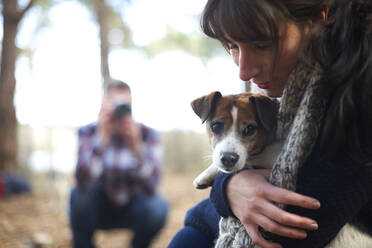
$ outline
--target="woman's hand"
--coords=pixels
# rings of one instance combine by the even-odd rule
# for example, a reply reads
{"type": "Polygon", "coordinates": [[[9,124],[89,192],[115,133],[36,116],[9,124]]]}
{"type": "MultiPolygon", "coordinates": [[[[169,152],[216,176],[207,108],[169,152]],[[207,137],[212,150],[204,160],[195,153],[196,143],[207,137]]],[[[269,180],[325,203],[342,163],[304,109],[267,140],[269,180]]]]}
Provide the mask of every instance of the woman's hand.
{"type": "Polygon", "coordinates": [[[313,198],[304,196],[282,188],[274,186],[267,181],[271,170],[243,170],[231,178],[227,184],[226,193],[231,208],[236,217],[240,220],[254,243],[264,248],[282,247],[278,244],[272,243],[264,239],[258,229],[258,225],[270,232],[278,235],[296,239],[303,239],[307,237],[306,230],[315,230],[319,227],[314,220],[289,213],[275,205],[274,203],[281,203],[287,205],[292,205],[310,209],[318,209],[320,206],[320,202],[313,198]]]}

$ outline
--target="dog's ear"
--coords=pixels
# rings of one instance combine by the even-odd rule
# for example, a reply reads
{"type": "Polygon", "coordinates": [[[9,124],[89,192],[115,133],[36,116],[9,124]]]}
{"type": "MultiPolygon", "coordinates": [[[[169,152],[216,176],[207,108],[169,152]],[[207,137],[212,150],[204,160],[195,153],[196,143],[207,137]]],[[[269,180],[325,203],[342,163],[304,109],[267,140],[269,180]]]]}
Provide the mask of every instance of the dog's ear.
{"type": "Polygon", "coordinates": [[[210,116],[210,115],[214,110],[217,102],[222,96],[221,92],[216,91],[209,94],[196,99],[191,102],[191,104],[192,108],[197,115],[201,118],[203,124],[210,116]]]}
{"type": "Polygon", "coordinates": [[[276,126],[278,110],[279,110],[279,102],[275,100],[271,100],[271,99],[263,95],[259,94],[255,94],[251,96],[250,96],[249,100],[255,107],[258,119],[266,130],[270,130],[276,126]]]}

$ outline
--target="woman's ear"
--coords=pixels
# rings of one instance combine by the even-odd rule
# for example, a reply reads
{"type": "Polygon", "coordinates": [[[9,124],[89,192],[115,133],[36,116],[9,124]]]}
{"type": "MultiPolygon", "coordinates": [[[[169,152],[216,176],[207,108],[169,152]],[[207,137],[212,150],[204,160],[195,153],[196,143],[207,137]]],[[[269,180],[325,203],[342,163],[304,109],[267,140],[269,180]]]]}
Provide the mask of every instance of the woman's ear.
{"type": "Polygon", "coordinates": [[[322,11],[321,14],[321,19],[325,22],[327,20],[328,16],[329,9],[328,6],[324,6],[322,11]]]}
{"type": "Polygon", "coordinates": [[[322,9],[320,13],[320,16],[315,17],[311,19],[309,19],[308,24],[310,24],[310,26],[314,23],[322,22],[326,22],[328,18],[329,10],[328,6],[324,5],[323,4],[322,9]]]}

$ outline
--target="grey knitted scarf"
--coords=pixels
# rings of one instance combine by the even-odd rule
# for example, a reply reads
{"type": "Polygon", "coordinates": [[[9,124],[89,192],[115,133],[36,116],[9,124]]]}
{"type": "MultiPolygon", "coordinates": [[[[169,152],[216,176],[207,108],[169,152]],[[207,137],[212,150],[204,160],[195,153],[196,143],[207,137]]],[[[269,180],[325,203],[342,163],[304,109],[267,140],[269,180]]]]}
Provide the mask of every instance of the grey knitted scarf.
{"type": "MultiPolygon", "coordinates": [[[[299,63],[289,77],[289,82],[283,92],[279,110],[278,119],[277,138],[284,141],[284,145],[272,169],[269,180],[274,185],[295,191],[296,187],[297,173],[299,168],[305,161],[313,150],[320,128],[325,110],[325,99],[321,97],[321,85],[317,84],[319,80],[321,72],[316,66],[307,66],[303,63],[299,63]]],[[[239,220],[231,217],[220,220],[220,234],[215,247],[249,248],[258,247],[254,245],[239,220]]]]}

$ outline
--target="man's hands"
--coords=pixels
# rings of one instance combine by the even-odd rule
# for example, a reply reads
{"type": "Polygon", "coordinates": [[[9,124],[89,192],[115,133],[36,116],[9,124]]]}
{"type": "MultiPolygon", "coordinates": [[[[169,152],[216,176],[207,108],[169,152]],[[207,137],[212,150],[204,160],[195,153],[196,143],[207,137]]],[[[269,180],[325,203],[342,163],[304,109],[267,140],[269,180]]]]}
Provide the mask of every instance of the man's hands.
{"type": "Polygon", "coordinates": [[[308,218],[289,213],[275,205],[274,203],[281,203],[287,205],[292,205],[310,209],[318,209],[321,205],[316,199],[304,196],[282,188],[271,185],[267,180],[271,170],[245,170],[233,176],[227,184],[226,193],[231,208],[236,217],[240,220],[254,243],[264,248],[273,248],[282,247],[278,244],[272,243],[264,239],[258,229],[258,225],[270,232],[278,235],[296,239],[303,239],[307,237],[306,230],[315,230],[319,227],[316,222],[308,218]]]}
{"type": "Polygon", "coordinates": [[[98,131],[100,140],[103,147],[107,145],[109,142],[112,134],[115,133],[119,134],[123,139],[128,147],[132,150],[134,154],[139,156],[141,151],[142,143],[141,132],[139,124],[134,121],[131,114],[128,114],[117,119],[113,117],[114,107],[110,98],[104,98],[102,102],[101,110],[100,111],[98,121],[99,130],[98,131]]]}
{"type": "Polygon", "coordinates": [[[125,141],[127,145],[133,152],[136,156],[140,156],[142,146],[142,142],[140,125],[134,121],[134,120],[131,115],[127,115],[120,118],[117,123],[117,128],[118,132],[120,135],[125,141]]]}
{"type": "Polygon", "coordinates": [[[98,128],[99,128],[98,132],[101,144],[104,147],[109,143],[111,136],[114,131],[113,114],[114,107],[113,106],[110,100],[111,99],[103,98],[101,107],[98,118],[98,128]]]}

